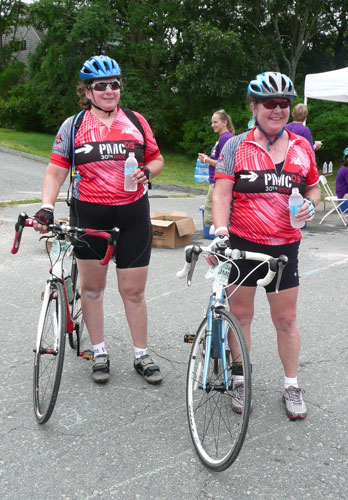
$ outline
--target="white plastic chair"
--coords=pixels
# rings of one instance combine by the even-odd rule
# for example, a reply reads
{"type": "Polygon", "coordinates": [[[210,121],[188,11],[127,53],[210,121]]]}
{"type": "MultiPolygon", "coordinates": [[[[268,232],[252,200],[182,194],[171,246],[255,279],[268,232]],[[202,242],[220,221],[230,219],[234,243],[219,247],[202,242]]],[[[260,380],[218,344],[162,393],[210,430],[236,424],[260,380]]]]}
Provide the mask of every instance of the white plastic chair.
{"type": "Polygon", "coordinates": [[[323,188],[325,193],[324,198],[324,210],[325,208],[325,202],[330,202],[333,206],[322,218],[319,223],[320,224],[331,214],[336,211],[338,216],[345,226],[347,226],[347,220],[344,214],[348,210],[342,211],[340,207],[343,203],[347,202],[347,199],[341,199],[334,195],[329,185],[325,176],[320,174],[319,180],[323,188]]]}

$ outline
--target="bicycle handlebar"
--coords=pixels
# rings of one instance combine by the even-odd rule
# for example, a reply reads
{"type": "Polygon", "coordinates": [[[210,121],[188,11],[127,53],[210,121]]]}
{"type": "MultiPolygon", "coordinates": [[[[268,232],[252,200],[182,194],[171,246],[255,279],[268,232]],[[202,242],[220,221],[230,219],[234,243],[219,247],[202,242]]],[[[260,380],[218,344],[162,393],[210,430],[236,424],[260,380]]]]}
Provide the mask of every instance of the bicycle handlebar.
{"type": "MultiPolygon", "coordinates": [[[[53,233],[52,237],[56,235],[67,235],[73,237],[87,235],[106,239],[108,243],[107,249],[104,257],[100,261],[100,265],[106,265],[115,255],[116,243],[120,232],[119,228],[115,227],[113,229],[105,231],[100,231],[95,229],[74,227],[62,222],[61,224],[51,224],[46,227],[53,233]]],[[[19,249],[24,228],[25,227],[33,227],[34,220],[28,216],[25,212],[21,212],[15,225],[15,233],[14,242],[11,251],[12,254],[16,254],[19,249]]]]}
{"type": "Polygon", "coordinates": [[[191,245],[185,247],[185,264],[182,270],[178,271],[175,275],[179,278],[183,278],[187,275],[187,283],[189,287],[192,281],[192,277],[195,265],[201,253],[206,253],[217,257],[221,257],[231,261],[238,260],[252,260],[262,262],[266,262],[268,265],[268,271],[265,277],[257,280],[257,286],[267,286],[274,278],[278,271],[278,277],[276,285],[276,292],[278,293],[280,283],[283,270],[288,262],[288,257],[285,255],[279,255],[278,259],[266,254],[235,249],[228,248],[225,244],[219,244],[220,247],[217,252],[213,251],[210,246],[204,247],[205,246],[191,245]]]}

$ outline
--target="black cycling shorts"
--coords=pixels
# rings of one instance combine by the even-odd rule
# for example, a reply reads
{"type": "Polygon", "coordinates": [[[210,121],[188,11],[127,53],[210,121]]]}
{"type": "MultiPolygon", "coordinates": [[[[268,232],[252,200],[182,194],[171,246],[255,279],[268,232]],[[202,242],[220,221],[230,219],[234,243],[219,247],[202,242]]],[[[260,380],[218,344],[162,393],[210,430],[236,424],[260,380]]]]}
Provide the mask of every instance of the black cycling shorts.
{"type": "MultiPolygon", "coordinates": [[[[152,229],[148,196],[146,193],[142,198],[131,204],[113,206],[82,202],[73,198],[71,202],[70,211],[70,225],[85,228],[100,229],[107,230],[117,226],[120,230],[120,234],[117,242],[116,251],[116,266],[121,269],[143,267],[149,265],[152,243],[152,229]]],[[[78,259],[89,259],[98,260],[102,259],[105,254],[107,246],[106,240],[101,238],[90,236],[83,237],[84,243],[78,243],[74,242],[74,251],[78,259]]]]}
{"type": "MultiPolygon", "coordinates": [[[[286,255],[289,261],[283,272],[279,290],[283,290],[299,286],[298,265],[298,254],[300,241],[283,245],[265,245],[252,242],[231,234],[230,236],[231,247],[241,250],[257,252],[267,254],[277,258],[281,255],[286,255]]],[[[239,284],[248,273],[260,264],[259,262],[247,260],[237,260],[236,263],[240,271],[240,276],[236,281],[237,275],[237,270],[233,264],[230,275],[230,283],[239,284]]],[[[257,286],[257,280],[266,276],[268,269],[268,264],[263,264],[255,271],[243,282],[242,286],[251,287],[257,286]]],[[[264,287],[267,293],[274,292],[277,279],[277,275],[271,282],[271,283],[264,287]]]]}

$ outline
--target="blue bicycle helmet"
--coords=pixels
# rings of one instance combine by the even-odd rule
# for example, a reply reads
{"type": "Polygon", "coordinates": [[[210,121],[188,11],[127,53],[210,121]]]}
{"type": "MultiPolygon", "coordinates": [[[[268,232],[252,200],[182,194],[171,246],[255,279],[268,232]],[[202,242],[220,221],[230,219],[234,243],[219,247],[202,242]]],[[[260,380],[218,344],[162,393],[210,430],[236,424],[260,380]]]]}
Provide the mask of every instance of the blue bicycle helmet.
{"type": "Polygon", "coordinates": [[[348,156],[348,146],[347,148],[345,148],[344,152],[343,150],[343,155],[346,156],[348,156]]]}
{"type": "Polygon", "coordinates": [[[286,98],[291,100],[295,98],[297,94],[295,90],[294,85],[290,78],[285,75],[278,72],[264,72],[256,76],[256,79],[251,81],[248,86],[247,94],[248,100],[255,101],[267,98],[286,98]]]}
{"type": "Polygon", "coordinates": [[[94,56],[87,60],[84,64],[80,71],[80,76],[81,80],[100,78],[106,78],[114,76],[121,77],[122,73],[120,68],[117,62],[109,57],[107,56],[102,55],[98,56],[94,56]]]}

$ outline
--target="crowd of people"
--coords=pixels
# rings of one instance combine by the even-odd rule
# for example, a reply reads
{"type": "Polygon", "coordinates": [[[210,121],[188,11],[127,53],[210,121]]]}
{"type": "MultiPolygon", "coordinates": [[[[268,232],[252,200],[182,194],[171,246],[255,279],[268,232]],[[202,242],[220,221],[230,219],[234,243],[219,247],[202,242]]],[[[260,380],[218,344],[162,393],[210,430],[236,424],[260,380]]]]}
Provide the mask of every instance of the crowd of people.
{"type": "MultiPolygon", "coordinates": [[[[296,96],[293,82],[285,75],[278,72],[266,72],[257,75],[247,86],[247,96],[252,116],[246,132],[236,135],[230,115],[223,108],[212,114],[211,125],[218,138],[209,155],[199,152],[198,159],[209,166],[209,188],[205,206],[205,222],[214,232],[213,248],[220,242],[240,249],[260,252],[275,256],[287,255],[289,262],[284,271],[279,293],[275,293],[274,281],[265,287],[271,317],[276,331],[279,356],[284,370],[283,399],[288,418],[306,418],[307,409],[297,377],[301,340],[297,323],[298,275],[298,257],[302,235],[300,230],[291,226],[288,203],[292,188],[297,187],[305,200],[295,217],[298,221],[311,222],[321,195],[314,151],[321,146],[313,142],[309,129],[303,125],[309,110],[302,104],[295,106],[292,113],[293,122],[288,125],[291,103],[296,96]],[[257,173],[253,183],[246,173],[257,173]]],[[[120,228],[116,257],[116,276],[134,348],[133,368],[151,384],[159,384],[163,378],[160,368],[149,354],[147,340],[147,311],[145,292],[152,245],[152,232],[148,195],[149,180],[159,174],[163,167],[163,159],[149,124],[139,112],[121,109],[120,98],[123,85],[121,68],[114,59],[104,55],[91,57],[82,66],[77,91],[84,114],[75,136],[71,136],[74,116],[68,117],[59,128],[43,182],[41,207],[36,214],[34,228],[44,234],[54,219],[54,208],[60,188],[72,168],[74,172],[70,208],[70,221],[72,225],[108,230],[115,226],[120,228]],[[125,160],[134,152],[139,167],[131,178],[137,183],[135,191],[126,191],[124,183],[125,160]],[[106,155],[101,145],[117,145],[118,155],[106,155]],[[89,145],[88,151],[82,155],[78,153],[80,145],[89,145]]],[[[105,343],[103,300],[106,283],[107,267],[99,266],[99,260],[105,253],[106,241],[88,236],[87,244],[75,248],[80,276],[82,309],[93,350],[92,379],[98,383],[108,382],[110,375],[110,356],[105,343]]],[[[240,266],[239,276],[232,267],[230,279],[232,293],[229,303],[230,309],[240,323],[250,350],[256,283],[263,274],[262,267],[245,279],[256,264],[245,260],[240,266]]],[[[232,410],[237,413],[243,412],[244,396],[244,378],[241,374],[235,377],[231,401],[232,410]]],[[[348,147],[344,152],[343,166],[337,177],[337,194],[348,193],[348,147]]]]}

